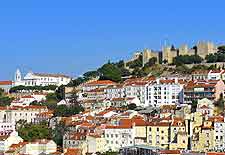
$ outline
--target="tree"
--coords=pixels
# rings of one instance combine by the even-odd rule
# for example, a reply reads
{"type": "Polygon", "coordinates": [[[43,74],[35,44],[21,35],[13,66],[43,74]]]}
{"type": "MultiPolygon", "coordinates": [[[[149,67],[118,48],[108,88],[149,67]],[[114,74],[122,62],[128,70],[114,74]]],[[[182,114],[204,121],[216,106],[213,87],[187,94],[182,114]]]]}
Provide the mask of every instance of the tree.
{"type": "Polygon", "coordinates": [[[51,139],[51,129],[49,128],[48,127],[46,123],[37,124],[33,124],[29,123],[30,124],[25,124],[25,125],[20,127],[18,130],[19,136],[21,136],[21,138],[22,138],[26,141],[32,141],[36,139],[51,139]]]}
{"type": "Polygon", "coordinates": [[[139,68],[143,66],[142,60],[143,58],[141,54],[136,60],[129,62],[127,64],[128,67],[134,69],[135,68],[139,68]]]}
{"type": "Polygon", "coordinates": [[[225,45],[220,46],[218,48],[219,52],[224,53],[225,53],[225,45]]]}
{"type": "Polygon", "coordinates": [[[120,82],[121,80],[121,72],[119,68],[114,64],[112,63],[108,63],[106,64],[105,64],[100,68],[98,70],[100,73],[100,79],[103,80],[111,80],[116,82],[120,82]]]}
{"type": "Polygon", "coordinates": [[[98,77],[99,76],[99,72],[97,71],[89,71],[83,74],[84,79],[88,79],[88,80],[92,78],[98,77]]]}
{"type": "Polygon", "coordinates": [[[197,64],[202,62],[204,60],[198,55],[189,55],[191,56],[187,55],[181,55],[179,56],[178,56],[173,59],[173,63],[176,65],[181,64],[197,64]]]}
{"type": "Polygon", "coordinates": [[[197,104],[198,104],[197,100],[193,100],[195,101],[192,101],[191,110],[191,112],[196,112],[197,104]]]}
{"type": "Polygon", "coordinates": [[[150,67],[156,64],[157,60],[157,58],[155,57],[153,57],[149,59],[148,63],[145,64],[145,65],[150,67]]]}
{"type": "Polygon", "coordinates": [[[58,101],[60,101],[64,99],[65,99],[65,87],[66,86],[62,85],[58,87],[55,92],[56,97],[58,101]]]}
{"type": "Polygon", "coordinates": [[[217,55],[212,54],[208,54],[205,58],[207,63],[212,63],[217,62],[217,55]]]}
{"type": "Polygon", "coordinates": [[[68,129],[63,122],[59,122],[59,124],[58,122],[52,132],[52,137],[54,141],[54,143],[55,141],[57,145],[62,146],[63,146],[63,136],[68,130],[68,129]]]}
{"type": "Polygon", "coordinates": [[[46,102],[50,104],[55,104],[59,102],[60,100],[57,99],[57,95],[54,93],[50,93],[48,94],[47,94],[46,98],[46,102]]]}
{"type": "Polygon", "coordinates": [[[4,90],[0,88],[0,106],[9,106],[14,99],[14,98],[7,96],[4,94],[4,90]]]}
{"type": "Polygon", "coordinates": [[[64,105],[60,105],[58,106],[57,106],[54,112],[54,115],[57,117],[66,117],[74,115],[79,113],[83,111],[84,109],[82,106],[78,105],[69,105],[71,106],[64,105]]]}
{"type": "Polygon", "coordinates": [[[191,69],[192,71],[199,70],[208,70],[208,67],[204,65],[194,65],[191,69]]]}
{"type": "Polygon", "coordinates": [[[37,91],[50,90],[54,90],[55,91],[57,87],[58,86],[53,85],[45,86],[25,86],[19,85],[21,86],[16,86],[11,88],[10,91],[10,93],[14,93],[24,91],[22,90],[29,91],[37,91]]]}
{"type": "Polygon", "coordinates": [[[4,89],[0,88],[0,97],[4,95],[4,89]]]}

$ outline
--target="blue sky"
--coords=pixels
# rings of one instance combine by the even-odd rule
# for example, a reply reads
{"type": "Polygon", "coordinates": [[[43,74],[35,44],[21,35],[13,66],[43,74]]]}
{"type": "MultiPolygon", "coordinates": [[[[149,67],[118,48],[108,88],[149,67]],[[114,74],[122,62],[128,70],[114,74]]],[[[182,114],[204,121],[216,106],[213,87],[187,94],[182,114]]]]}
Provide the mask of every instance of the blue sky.
{"type": "Polygon", "coordinates": [[[78,76],[86,71],[94,69],[110,59],[111,60],[128,59],[134,51],[144,48],[160,49],[165,39],[168,39],[168,42],[177,46],[184,43],[192,45],[199,40],[208,40],[213,41],[218,44],[224,43],[225,39],[225,0],[188,0],[184,1],[180,0],[113,0],[111,1],[105,0],[22,0],[0,1],[0,68],[1,72],[0,76],[0,80],[12,79],[16,69],[19,68],[25,72],[31,70],[37,72],[65,73],[74,76],[78,76]]]}

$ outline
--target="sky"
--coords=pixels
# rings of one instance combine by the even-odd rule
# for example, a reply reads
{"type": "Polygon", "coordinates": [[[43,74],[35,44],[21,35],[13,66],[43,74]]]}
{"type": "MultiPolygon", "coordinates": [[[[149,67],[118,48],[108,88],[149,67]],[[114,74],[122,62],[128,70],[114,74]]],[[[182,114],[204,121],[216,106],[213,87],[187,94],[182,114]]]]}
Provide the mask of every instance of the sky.
{"type": "Polygon", "coordinates": [[[14,73],[17,68],[21,69],[23,73],[30,71],[48,73],[61,73],[73,76],[78,76],[87,71],[95,69],[105,63],[109,60],[114,61],[130,58],[135,51],[145,48],[160,50],[166,39],[168,44],[173,44],[177,47],[185,43],[191,46],[198,41],[212,41],[217,44],[221,44],[225,43],[225,1],[223,0],[159,0],[52,0],[6,0],[0,2],[0,80],[9,80],[13,79],[14,73]]]}

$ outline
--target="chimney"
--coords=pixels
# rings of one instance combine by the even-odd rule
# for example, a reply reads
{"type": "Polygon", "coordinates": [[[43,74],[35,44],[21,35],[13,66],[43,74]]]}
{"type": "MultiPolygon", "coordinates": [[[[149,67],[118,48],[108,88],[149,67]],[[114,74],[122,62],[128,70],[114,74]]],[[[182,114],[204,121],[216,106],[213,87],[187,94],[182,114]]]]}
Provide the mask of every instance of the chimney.
{"type": "Polygon", "coordinates": [[[178,82],[178,78],[176,76],[175,78],[174,81],[175,79],[175,84],[179,83],[178,82]]]}
{"type": "Polygon", "coordinates": [[[156,79],[156,83],[159,84],[160,84],[160,79],[156,79]]]}

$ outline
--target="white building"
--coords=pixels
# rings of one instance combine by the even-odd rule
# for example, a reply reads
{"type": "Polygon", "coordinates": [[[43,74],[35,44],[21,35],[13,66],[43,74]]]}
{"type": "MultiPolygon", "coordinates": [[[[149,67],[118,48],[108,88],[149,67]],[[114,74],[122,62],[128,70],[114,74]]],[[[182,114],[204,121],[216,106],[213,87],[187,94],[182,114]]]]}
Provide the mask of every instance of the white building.
{"type": "Polygon", "coordinates": [[[144,81],[136,81],[132,82],[127,84],[126,83],[124,87],[125,91],[125,96],[129,98],[137,97],[140,101],[140,105],[142,106],[146,106],[145,103],[146,91],[148,84],[148,82],[144,81]]]}
{"type": "Polygon", "coordinates": [[[157,79],[156,82],[149,83],[146,90],[145,101],[145,106],[149,106],[150,105],[154,106],[159,107],[163,105],[177,105],[181,103],[183,103],[184,98],[183,85],[184,85],[182,80],[175,79],[173,80],[161,80],[157,79]]]}
{"type": "Polygon", "coordinates": [[[23,96],[19,99],[17,99],[11,102],[11,106],[29,106],[30,104],[31,103],[36,100],[35,99],[33,96],[29,95],[27,96],[23,96]]]}
{"type": "Polygon", "coordinates": [[[23,141],[23,139],[19,136],[17,132],[12,132],[10,135],[6,136],[0,136],[0,152],[3,153],[8,150],[11,145],[13,144],[17,144],[23,141]]]}
{"type": "Polygon", "coordinates": [[[198,102],[196,110],[198,112],[200,112],[205,115],[209,116],[213,116],[214,112],[214,105],[212,101],[206,98],[203,99],[199,100],[198,101],[198,102]]]}
{"type": "Polygon", "coordinates": [[[123,87],[123,85],[119,84],[118,85],[114,85],[108,86],[109,87],[105,88],[106,96],[107,99],[118,98],[124,98],[125,96],[125,91],[123,87]]]}
{"type": "Polygon", "coordinates": [[[224,151],[225,147],[225,124],[224,119],[221,115],[221,118],[219,115],[218,117],[214,117],[211,119],[214,119],[214,132],[215,148],[213,149],[220,151],[224,151]]]}
{"type": "Polygon", "coordinates": [[[3,122],[15,123],[20,120],[24,120],[28,122],[27,123],[35,122],[36,119],[38,114],[49,111],[48,110],[47,107],[43,106],[27,106],[23,107],[5,107],[0,109],[0,121],[3,122]]]}
{"type": "Polygon", "coordinates": [[[13,132],[14,130],[15,132],[15,123],[1,122],[0,123],[0,136],[4,136],[9,134],[13,132]]]}
{"type": "Polygon", "coordinates": [[[48,154],[55,153],[57,150],[57,144],[52,140],[41,139],[39,140],[35,140],[37,141],[27,143],[27,144],[22,147],[20,153],[23,154],[39,155],[40,154],[48,154]]]}
{"type": "Polygon", "coordinates": [[[126,125],[128,126],[120,125],[118,126],[106,126],[106,128],[104,130],[106,142],[106,149],[108,150],[115,151],[119,151],[119,150],[121,147],[132,146],[134,145],[135,133],[135,131],[132,126],[126,125]]]}
{"type": "Polygon", "coordinates": [[[40,102],[46,100],[46,95],[40,94],[32,94],[34,95],[29,95],[23,96],[18,99],[14,99],[16,100],[12,101],[11,106],[29,106],[30,104],[31,103],[35,101],[40,102]]]}
{"type": "Polygon", "coordinates": [[[208,74],[208,80],[221,80],[223,76],[222,76],[224,72],[224,70],[210,70],[208,74]]]}
{"type": "Polygon", "coordinates": [[[60,74],[49,74],[35,73],[31,72],[27,73],[25,77],[23,78],[21,73],[20,70],[17,70],[15,74],[15,86],[20,86],[18,85],[27,86],[43,86],[54,85],[58,86],[63,85],[67,85],[71,80],[72,79],[68,76],[60,74]]]}

